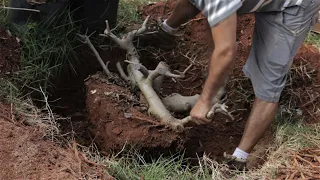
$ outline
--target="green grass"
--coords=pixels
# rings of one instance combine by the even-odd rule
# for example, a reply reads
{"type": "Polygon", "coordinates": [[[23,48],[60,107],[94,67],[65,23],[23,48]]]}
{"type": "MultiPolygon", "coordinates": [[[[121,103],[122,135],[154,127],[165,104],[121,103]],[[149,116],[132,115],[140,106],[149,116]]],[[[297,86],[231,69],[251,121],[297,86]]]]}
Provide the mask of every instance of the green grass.
{"type": "MultiPolygon", "coordinates": [[[[74,66],[75,60],[75,56],[74,52],[75,42],[74,34],[79,29],[72,20],[70,14],[65,14],[59,23],[56,21],[50,21],[43,23],[31,23],[26,28],[16,27],[17,32],[22,40],[22,69],[11,79],[0,78],[0,96],[6,96],[10,99],[19,96],[22,88],[26,87],[37,88],[40,86],[46,88],[50,87],[51,79],[59,76],[64,66],[74,66]]],[[[146,162],[144,158],[137,153],[128,153],[126,156],[119,158],[112,157],[108,158],[100,156],[98,152],[94,153],[87,151],[86,154],[91,160],[108,165],[110,169],[109,173],[117,179],[135,179],[140,180],[142,176],[146,180],[182,179],[180,180],[207,179],[221,179],[220,172],[217,170],[218,164],[206,158],[199,158],[199,166],[188,166],[185,159],[182,155],[178,155],[170,157],[161,157],[150,162],[146,162]]],[[[274,176],[277,164],[287,160],[287,149],[297,150],[306,147],[319,145],[320,134],[318,126],[306,126],[296,117],[290,118],[286,116],[279,116],[277,121],[274,125],[276,132],[275,144],[269,154],[269,162],[261,169],[242,176],[245,177],[260,177],[264,175],[270,176],[274,176]]],[[[148,2],[147,0],[125,0],[120,2],[118,21],[120,25],[124,25],[132,23],[138,23],[142,21],[137,11],[139,6],[148,2]]],[[[315,44],[320,48],[320,35],[309,34],[306,40],[307,43],[315,44]]],[[[6,16],[0,16],[0,22],[6,22],[6,16]]]]}
{"type": "Polygon", "coordinates": [[[84,152],[89,159],[100,164],[104,164],[108,166],[108,173],[117,179],[126,180],[138,180],[142,179],[151,180],[174,180],[178,179],[180,180],[213,179],[210,177],[217,177],[214,179],[220,179],[221,175],[216,169],[217,168],[217,164],[206,157],[198,159],[201,165],[197,166],[189,166],[186,159],[180,154],[173,155],[170,157],[162,157],[153,159],[151,162],[146,162],[143,156],[133,150],[126,150],[120,154],[122,154],[120,158],[115,155],[108,157],[104,157],[100,155],[96,147],[92,147],[90,148],[82,148],[81,151],[84,152]]]}
{"type": "Polygon", "coordinates": [[[9,77],[5,76],[0,77],[0,99],[5,100],[10,103],[16,103],[19,107],[19,102],[24,100],[30,93],[39,100],[43,101],[43,95],[39,90],[40,86],[46,94],[54,91],[53,85],[61,79],[62,73],[67,69],[72,69],[75,74],[76,72],[75,67],[80,63],[82,63],[74,50],[79,43],[75,37],[79,30],[79,28],[72,18],[72,12],[67,8],[60,14],[44,21],[36,22],[29,21],[26,25],[20,26],[9,23],[7,14],[9,14],[7,10],[0,9],[0,19],[1,27],[10,30],[13,35],[19,37],[21,46],[20,68],[9,77]]]}
{"type": "Polygon", "coordinates": [[[14,99],[20,95],[19,89],[9,80],[5,78],[0,77],[0,100],[5,100],[9,102],[13,102],[14,99]]]}
{"type": "Polygon", "coordinates": [[[0,27],[5,27],[8,23],[8,11],[4,9],[0,9],[0,27]]]}
{"type": "Polygon", "coordinates": [[[18,85],[23,89],[27,87],[32,88],[39,88],[39,86],[43,87],[45,91],[51,87],[51,81],[55,78],[59,77],[60,73],[64,70],[67,65],[73,67],[78,61],[74,49],[77,43],[75,36],[79,29],[75,24],[72,19],[70,11],[66,10],[65,12],[54,18],[48,19],[47,21],[38,23],[30,22],[25,26],[15,26],[11,28],[13,31],[21,40],[22,47],[21,52],[21,67],[19,71],[15,73],[12,79],[13,83],[18,85]]]}
{"type": "Polygon", "coordinates": [[[112,175],[118,179],[139,180],[143,177],[144,179],[153,180],[160,180],[171,179],[173,180],[178,179],[182,180],[203,179],[210,179],[209,169],[203,169],[203,171],[200,171],[199,167],[192,167],[184,165],[185,160],[184,160],[183,156],[180,156],[168,158],[162,158],[156,159],[151,162],[147,163],[141,155],[135,154],[135,155],[124,158],[119,159],[116,163],[111,164],[112,175]]]}
{"type": "Polygon", "coordinates": [[[309,33],[307,37],[305,42],[309,44],[311,44],[317,46],[319,49],[320,47],[320,34],[313,33],[309,33]]]}
{"type": "MultiPolygon", "coordinates": [[[[320,129],[319,125],[307,125],[301,120],[301,116],[293,115],[287,113],[277,114],[276,120],[273,124],[274,135],[275,137],[274,144],[268,151],[268,160],[262,168],[251,171],[247,173],[239,173],[238,176],[247,179],[263,179],[267,177],[272,179],[277,177],[277,167],[284,164],[290,164],[290,157],[288,151],[296,151],[308,147],[320,147],[320,129]]],[[[213,161],[209,161],[215,165],[211,166],[205,166],[199,164],[198,166],[186,166],[186,160],[181,156],[174,156],[170,158],[160,158],[147,163],[143,158],[143,157],[137,154],[133,154],[133,155],[110,161],[110,158],[107,163],[110,167],[110,174],[114,176],[117,179],[141,179],[142,176],[145,179],[155,179],[159,180],[172,179],[222,179],[221,173],[218,169],[219,165],[213,161]]],[[[314,44],[320,47],[320,35],[309,34],[306,43],[314,44]]]]}
{"type": "Polygon", "coordinates": [[[300,122],[301,123],[290,124],[288,123],[284,125],[278,127],[277,132],[277,137],[276,141],[278,141],[278,144],[287,144],[288,149],[290,147],[296,149],[300,149],[308,147],[316,147],[314,146],[320,147],[320,130],[318,125],[313,126],[309,125],[308,126],[300,122]]]}
{"type": "Polygon", "coordinates": [[[138,8],[142,5],[144,5],[150,2],[155,2],[160,0],[155,0],[151,1],[147,0],[123,0],[119,2],[118,16],[118,20],[119,25],[124,26],[130,24],[138,23],[142,22],[142,20],[138,11],[138,8]]]}
{"type": "MultiPolygon", "coordinates": [[[[114,156],[108,157],[101,156],[96,147],[87,148],[81,149],[89,159],[100,164],[108,165],[108,173],[117,179],[126,180],[138,180],[142,179],[151,180],[205,180],[213,179],[222,180],[223,179],[221,168],[224,166],[210,159],[205,155],[203,157],[199,157],[199,164],[191,166],[189,165],[187,160],[183,155],[179,154],[168,157],[162,157],[151,160],[151,162],[147,162],[142,155],[131,149],[125,151],[121,157],[114,156]]],[[[277,167],[285,164],[290,166],[290,151],[296,151],[308,147],[320,147],[320,125],[313,125],[307,126],[301,121],[297,121],[289,123],[289,119],[283,119],[280,123],[276,121],[273,126],[275,130],[275,137],[274,144],[267,150],[268,160],[261,168],[252,170],[248,172],[229,172],[234,175],[231,179],[243,178],[244,179],[275,179],[277,176],[277,167]]]]}

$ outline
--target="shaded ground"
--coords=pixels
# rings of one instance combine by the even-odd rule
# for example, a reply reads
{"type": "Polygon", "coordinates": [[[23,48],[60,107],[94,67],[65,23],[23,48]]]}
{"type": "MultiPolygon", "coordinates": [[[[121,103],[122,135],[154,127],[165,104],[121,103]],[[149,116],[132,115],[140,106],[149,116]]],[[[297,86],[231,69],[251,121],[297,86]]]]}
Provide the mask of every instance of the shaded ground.
{"type": "Polygon", "coordinates": [[[88,163],[83,162],[81,152],[77,156],[74,150],[61,148],[57,146],[52,142],[44,141],[43,138],[45,131],[36,127],[24,126],[11,117],[12,113],[9,105],[0,104],[0,166],[1,164],[0,173],[0,179],[82,179],[80,178],[91,179],[97,178],[106,179],[113,179],[107,174],[103,173],[101,167],[91,167],[88,163]]]}
{"type": "Polygon", "coordinates": [[[7,74],[7,75],[10,74],[15,71],[19,68],[20,52],[20,45],[17,41],[15,37],[11,36],[9,36],[7,32],[4,30],[0,28],[0,75],[7,74]]]}
{"type": "MultiPolygon", "coordinates": [[[[27,118],[23,116],[21,112],[15,112],[15,108],[10,105],[5,104],[0,101],[0,167],[0,179],[93,179],[97,178],[102,179],[113,179],[106,172],[104,167],[101,167],[91,164],[81,152],[78,152],[76,142],[72,149],[68,147],[63,148],[50,141],[45,141],[44,138],[46,131],[45,126],[35,126],[33,127],[22,124],[27,118]]],[[[0,76],[3,77],[11,74],[18,70],[20,58],[20,46],[15,37],[11,37],[4,30],[0,29],[0,76]]]]}

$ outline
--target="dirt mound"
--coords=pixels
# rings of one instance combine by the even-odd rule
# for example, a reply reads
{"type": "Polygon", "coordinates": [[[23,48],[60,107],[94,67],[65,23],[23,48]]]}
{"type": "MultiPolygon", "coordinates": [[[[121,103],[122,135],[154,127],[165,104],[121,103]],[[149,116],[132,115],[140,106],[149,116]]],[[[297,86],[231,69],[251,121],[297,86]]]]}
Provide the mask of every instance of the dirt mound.
{"type": "Polygon", "coordinates": [[[58,147],[51,142],[46,142],[41,138],[45,135],[41,129],[34,127],[25,126],[14,120],[11,122],[11,111],[10,106],[0,104],[0,167],[0,179],[78,179],[83,178],[88,179],[98,177],[105,179],[112,179],[111,177],[103,173],[101,168],[91,167],[85,163],[81,163],[81,160],[76,156],[74,151],[70,149],[65,149],[58,147]]]}
{"type": "Polygon", "coordinates": [[[10,36],[9,36],[7,32],[4,30],[0,28],[0,75],[5,74],[10,74],[18,70],[20,62],[20,45],[15,38],[16,37],[10,36]]]}
{"type": "Polygon", "coordinates": [[[94,132],[102,149],[106,151],[112,150],[119,151],[126,145],[136,146],[137,149],[142,149],[147,151],[156,149],[159,153],[162,149],[179,148],[180,143],[183,143],[178,134],[176,134],[170,131],[160,131],[156,125],[156,120],[145,112],[146,109],[132,93],[126,88],[122,87],[103,81],[103,77],[97,76],[88,80],[86,84],[88,92],[87,99],[88,114],[92,123],[93,123],[95,127],[94,132]],[[155,123],[149,123],[154,121],[155,123]]]}

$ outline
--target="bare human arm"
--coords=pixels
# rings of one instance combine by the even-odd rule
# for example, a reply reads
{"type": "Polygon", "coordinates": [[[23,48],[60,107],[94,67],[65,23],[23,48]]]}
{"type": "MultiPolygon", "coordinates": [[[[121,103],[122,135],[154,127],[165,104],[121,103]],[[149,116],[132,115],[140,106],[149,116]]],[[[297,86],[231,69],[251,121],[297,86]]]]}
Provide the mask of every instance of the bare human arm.
{"type": "Polygon", "coordinates": [[[235,55],[237,50],[236,45],[236,35],[237,17],[236,12],[214,27],[211,28],[212,35],[215,46],[209,65],[209,74],[207,79],[204,85],[202,93],[199,99],[191,111],[190,114],[196,124],[204,124],[210,122],[206,117],[212,106],[212,100],[218,91],[225,81],[234,63],[235,55]]]}

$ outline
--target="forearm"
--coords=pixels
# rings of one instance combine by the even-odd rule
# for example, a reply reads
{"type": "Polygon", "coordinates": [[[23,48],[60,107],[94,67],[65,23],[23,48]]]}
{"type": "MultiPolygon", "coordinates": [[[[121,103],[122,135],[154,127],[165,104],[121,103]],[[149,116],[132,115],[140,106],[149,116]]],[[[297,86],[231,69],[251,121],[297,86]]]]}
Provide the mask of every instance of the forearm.
{"type": "Polygon", "coordinates": [[[234,61],[235,51],[234,47],[230,48],[232,49],[228,48],[225,50],[216,50],[213,54],[210,61],[209,66],[209,73],[206,81],[204,85],[202,94],[201,95],[202,101],[209,103],[211,103],[213,98],[219,90],[220,88],[225,82],[232,68],[234,61]]]}
{"type": "Polygon", "coordinates": [[[212,35],[212,39],[215,44],[215,48],[209,63],[209,71],[208,76],[203,88],[202,94],[190,113],[191,117],[193,118],[194,122],[198,124],[202,124],[210,122],[207,116],[208,113],[212,107],[213,99],[223,84],[225,84],[234,62],[236,51],[236,33],[237,17],[235,13],[229,17],[215,26],[211,28],[212,35]]]}

